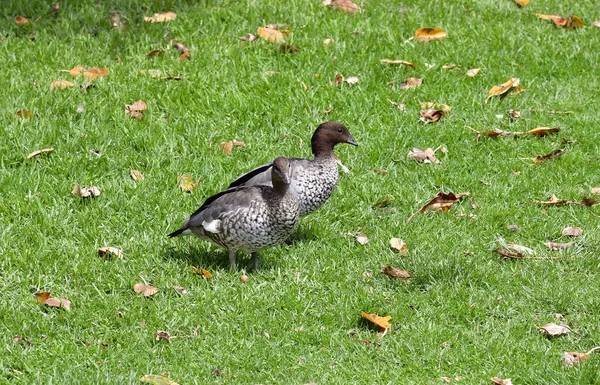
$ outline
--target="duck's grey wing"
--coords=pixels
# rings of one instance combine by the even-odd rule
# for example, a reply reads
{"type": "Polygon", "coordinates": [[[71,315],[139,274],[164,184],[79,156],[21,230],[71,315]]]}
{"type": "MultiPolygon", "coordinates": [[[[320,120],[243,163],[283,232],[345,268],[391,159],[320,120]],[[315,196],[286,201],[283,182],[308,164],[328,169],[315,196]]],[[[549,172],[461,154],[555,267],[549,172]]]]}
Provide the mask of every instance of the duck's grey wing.
{"type": "Polygon", "coordinates": [[[227,189],[241,186],[266,185],[272,185],[271,174],[272,163],[267,163],[248,172],[240,176],[231,183],[227,189]]]}

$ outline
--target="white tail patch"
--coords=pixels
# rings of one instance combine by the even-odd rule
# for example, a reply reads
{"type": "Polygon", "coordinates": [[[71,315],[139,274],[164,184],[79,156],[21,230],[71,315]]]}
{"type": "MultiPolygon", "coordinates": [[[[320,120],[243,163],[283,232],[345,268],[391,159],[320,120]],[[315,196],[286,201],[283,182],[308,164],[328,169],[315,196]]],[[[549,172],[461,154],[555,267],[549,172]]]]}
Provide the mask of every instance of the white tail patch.
{"type": "Polygon", "coordinates": [[[215,234],[220,233],[221,221],[221,220],[216,219],[209,222],[205,221],[202,222],[202,226],[204,230],[215,234]]]}

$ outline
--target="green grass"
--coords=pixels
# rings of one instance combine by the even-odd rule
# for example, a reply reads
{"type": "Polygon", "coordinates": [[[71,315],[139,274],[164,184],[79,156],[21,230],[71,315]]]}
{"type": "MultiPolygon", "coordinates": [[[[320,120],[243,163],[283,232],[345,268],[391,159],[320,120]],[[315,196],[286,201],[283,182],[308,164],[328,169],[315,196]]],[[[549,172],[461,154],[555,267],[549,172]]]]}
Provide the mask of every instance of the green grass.
{"type": "MultiPolygon", "coordinates": [[[[598,384],[599,356],[576,368],[562,368],[559,360],[564,351],[586,351],[600,344],[599,209],[574,206],[544,208],[530,203],[552,195],[576,201],[600,184],[599,77],[600,29],[590,26],[600,16],[595,2],[534,1],[522,10],[509,0],[404,1],[376,0],[364,2],[365,11],[351,16],[322,6],[320,1],[111,1],[61,2],[59,19],[50,18],[50,1],[4,1],[0,13],[0,213],[0,384],[138,383],[142,374],[165,373],[180,384],[363,384],[443,384],[441,376],[462,377],[460,384],[488,384],[490,377],[512,378],[515,384],[598,384]],[[323,208],[300,222],[295,242],[261,252],[261,269],[244,284],[228,269],[227,254],[197,239],[168,240],[166,236],[205,200],[241,173],[281,155],[307,157],[311,132],[326,119],[345,123],[361,147],[340,145],[335,151],[352,172],[341,176],[337,190],[323,208]],[[258,41],[244,45],[237,39],[263,24],[288,23],[289,42],[300,49],[296,54],[279,54],[274,44],[258,41]],[[50,81],[72,78],[58,70],[76,66],[108,68],[111,74],[86,90],[79,87],[51,92],[50,81]],[[417,215],[408,225],[405,220],[439,191],[469,192],[480,208],[474,211],[466,198],[445,214],[417,215]],[[465,127],[522,131],[541,126],[560,127],[560,135],[543,138],[480,139],[465,127]],[[507,261],[490,252],[504,242],[518,243],[562,259],[507,261]],[[574,248],[561,252],[546,251],[543,242],[556,241],[565,226],[579,226],[585,231],[574,248]],[[451,114],[428,126],[418,121],[420,101],[437,101],[454,107],[451,114]],[[582,16],[587,29],[563,30],[533,16],[534,12],[582,16]],[[441,165],[419,164],[405,158],[410,149],[447,146],[441,165]],[[490,87],[519,76],[525,93],[483,103],[490,87]],[[381,339],[360,317],[360,311],[392,316],[393,330],[381,339]],[[447,29],[448,39],[428,43],[404,42],[422,25],[447,29]],[[74,302],[70,312],[40,306],[32,293],[45,290],[74,302]],[[577,140],[563,156],[531,168],[523,160],[561,148],[560,137],[577,140]],[[535,328],[549,322],[566,323],[579,333],[548,340],[535,328]],[[82,200],[69,193],[74,183],[98,185],[103,195],[93,200],[82,200]],[[126,117],[123,106],[140,99],[149,104],[143,122],[126,117]],[[385,83],[414,76],[425,79],[421,88],[405,91],[394,90],[385,83]],[[407,282],[393,281],[378,272],[389,263],[416,276],[407,282]],[[203,181],[194,193],[180,192],[176,177],[183,172],[203,181]],[[124,248],[124,260],[102,260],[95,251],[104,244],[124,248]],[[166,24],[143,24],[142,17],[169,10],[177,13],[177,20],[166,24]],[[131,288],[143,278],[161,290],[153,298],[140,298],[131,288]],[[217,150],[218,143],[236,138],[247,144],[228,158],[217,150]],[[390,237],[400,237],[408,244],[409,256],[401,258],[387,247],[390,237]],[[180,62],[169,40],[176,39],[190,48],[192,60],[180,62]],[[360,78],[358,85],[326,86],[338,73],[360,78]],[[418,70],[379,63],[383,57],[415,61],[418,70]],[[116,10],[130,23],[127,30],[113,30],[109,18],[116,10]],[[138,71],[155,68],[182,81],[155,80],[138,71]],[[386,194],[394,195],[393,212],[370,208],[386,194]],[[193,274],[189,265],[205,268],[215,275],[209,281],[193,274]],[[521,111],[526,120],[497,119],[511,109],[521,111]],[[361,247],[349,234],[363,231],[372,241],[361,247]],[[175,337],[171,343],[155,340],[156,330],[167,330],[175,337]],[[25,160],[28,152],[54,146],[54,152],[25,160]],[[165,49],[164,56],[149,61],[144,57],[152,49],[165,49]],[[140,169],[146,180],[134,183],[128,170],[140,169]],[[15,15],[26,16],[32,24],[20,28],[14,22],[15,15]],[[474,67],[485,68],[476,78],[467,78],[463,72],[474,67]],[[14,115],[20,109],[32,110],[34,118],[20,119],[14,115]],[[387,99],[407,104],[403,113],[390,104],[387,99]],[[183,285],[189,293],[180,296],[171,287],[183,285]],[[477,214],[477,219],[456,218],[454,214],[477,214]],[[323,39],[334,38],[334,46],[322,47],[323,39]],[[441,70],[448,62],[457,64],[459,69],[441,70]],[[387,177],[374,173],[373,168],[387,169],[387,177]],[[516,234],[506,228],[513,223],[521,228],[516,234]],[[30,340],[14,344],[15,334],[30,340]]],[[[239,266],[249,267],[250,256],[238,256],[239,266]]]]}

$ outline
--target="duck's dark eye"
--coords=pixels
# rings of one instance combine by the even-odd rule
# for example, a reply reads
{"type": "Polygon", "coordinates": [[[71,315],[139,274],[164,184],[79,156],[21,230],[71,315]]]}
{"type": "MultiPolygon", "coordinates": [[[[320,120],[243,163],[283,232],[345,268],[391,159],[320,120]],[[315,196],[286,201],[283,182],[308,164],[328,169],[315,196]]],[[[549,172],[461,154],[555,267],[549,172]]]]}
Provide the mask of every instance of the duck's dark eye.
{"type": "Polygon", "coordinates": [[[343,131],[343,130],[341,127],[337,129],[338,133],[342,133],[343,131]]]}

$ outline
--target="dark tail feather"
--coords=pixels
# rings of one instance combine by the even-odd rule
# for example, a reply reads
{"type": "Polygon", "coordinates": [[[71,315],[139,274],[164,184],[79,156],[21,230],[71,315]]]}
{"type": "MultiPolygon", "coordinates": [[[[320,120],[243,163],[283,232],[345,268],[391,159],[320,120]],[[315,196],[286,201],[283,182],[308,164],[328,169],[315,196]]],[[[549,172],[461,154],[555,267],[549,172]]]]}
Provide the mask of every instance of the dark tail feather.
{"type": "Polygon", "coordinates": [[[169,238],[172,238],[177,236],[181,234],[186,230],[182,228],[169,234],[168,235],[169,238]]]}

